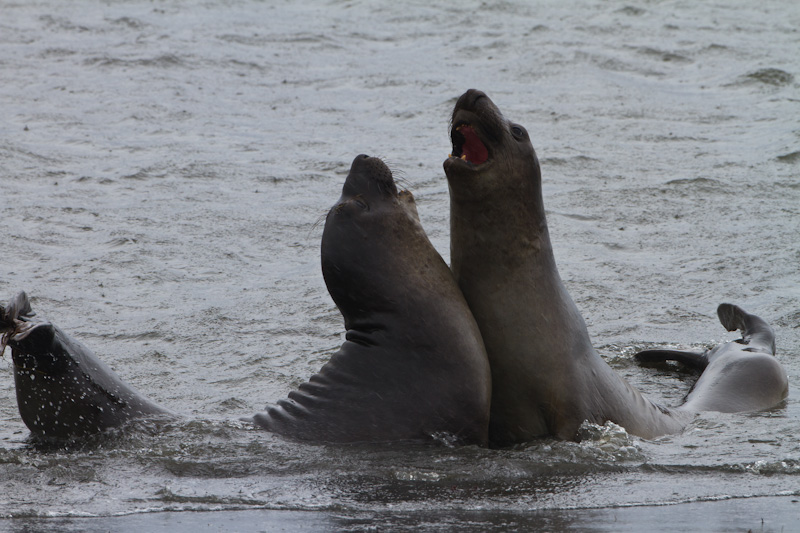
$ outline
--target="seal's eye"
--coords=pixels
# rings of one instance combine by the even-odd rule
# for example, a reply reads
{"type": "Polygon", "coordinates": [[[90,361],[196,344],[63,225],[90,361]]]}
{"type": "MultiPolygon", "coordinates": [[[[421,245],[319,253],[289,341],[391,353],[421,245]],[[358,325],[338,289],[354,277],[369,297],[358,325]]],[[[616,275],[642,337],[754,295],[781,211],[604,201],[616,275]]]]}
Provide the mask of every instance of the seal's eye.
{"type": "Polygon", "coordinates": [[[526,137],[526,133],[525,129],[520,126],[516,125],[512,125],[511,127],[511,131],[514,137],[518,139],[523,139],[526,137]]]}

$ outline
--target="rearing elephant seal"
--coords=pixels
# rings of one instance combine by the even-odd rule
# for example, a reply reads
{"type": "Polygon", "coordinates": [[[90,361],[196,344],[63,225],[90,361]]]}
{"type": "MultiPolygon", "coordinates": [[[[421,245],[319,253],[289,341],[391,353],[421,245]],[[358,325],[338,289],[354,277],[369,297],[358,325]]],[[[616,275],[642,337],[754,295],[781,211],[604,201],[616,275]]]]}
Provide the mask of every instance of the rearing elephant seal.
{"type": "Polygon", "coordinates": [[[347,340],[320,371],[285,399],[254,417],[254,421],[268,430],[304,440],[349,442],[358,441],[430,440],[434,435],[464,443],[486,444],[491,384],[489,365],[478,328],[448,268],[429,241],[420,224],[413,198],[407,190],[398,193],[391,172],[381,160],[361,155],[354,159],[338,202],[328,213],[322,240],[322,271],[330,294],[344,317],[347,340]]]}
{"type": "Polygon", "coordinates": [[[611,421],[624,427],[628,432],[648,439],[682,429],[692,414],[659,406],[646,398],[611,369],[593,348],[583,319],[559,277],[548,232],[543,202],[539,162],[525,128],[506,120],[489,98],[481,91],[469,90],[458,99],[452,116],[451,133],[453,153],[443,164],[451,193],[451,268],[481,330],[490,362],[493,382],[489,438],[494,445],[508,445],[547,435],[573,440],[583,420],[600,424],[611,421]]]}

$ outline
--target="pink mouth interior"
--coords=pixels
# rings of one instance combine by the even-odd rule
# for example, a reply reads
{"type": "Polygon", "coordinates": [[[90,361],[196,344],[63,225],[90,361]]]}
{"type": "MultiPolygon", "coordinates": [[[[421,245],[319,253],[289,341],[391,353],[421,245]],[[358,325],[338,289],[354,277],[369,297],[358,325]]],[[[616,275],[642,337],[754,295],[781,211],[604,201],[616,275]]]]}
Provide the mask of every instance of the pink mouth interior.
{"type": "Polygon", "coordinates": [[[466,160],[476,165],[479,165],[487,161],[488,157],[488,150],[478,137],[472,127],[468,125],[464,125],[459,130],[465,139],[462,148],[462,155],[466,156],[466,160]]]}

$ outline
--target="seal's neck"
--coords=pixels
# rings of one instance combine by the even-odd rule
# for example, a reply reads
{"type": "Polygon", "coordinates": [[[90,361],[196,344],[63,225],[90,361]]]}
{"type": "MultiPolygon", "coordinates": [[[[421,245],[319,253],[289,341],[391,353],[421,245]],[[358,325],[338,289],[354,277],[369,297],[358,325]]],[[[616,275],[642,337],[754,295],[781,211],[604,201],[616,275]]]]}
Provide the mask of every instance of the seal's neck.
{"type": "MultiPolygon", "coordinates": [[[[463,291],[466,287],[491,283],[487,278],[495,278],[496,284],[505,279],[522,277],[537,280],[536,285],[547,293],[552,292],[545,287],[554,288],[561,285],[555,262],[544,209],[540,180],[538,174],[527,179],[514,181],[514,186],[497,186],[485,179],[485,186],[466,191],[458,184],[450,186],[451,206],[451,267],[463,291]]],[[[541,298],[552,297],[552,294],[539,294],[541,298]]]]}
{"type": "Polygon", "coordinates": [[[549,434],[563,437],[575,428],[559,428],[564,413],[583,411],[565,391],[579,381],[583,366],[592,359],[593,350],[585,323],[563,284],[557,270],[541,197],[541,187],[513,190],[497,187],[482,199],[467,201],[457,195],[451,195],[451,268],[481,331],[492,368],[493,388],[491,439],[498,444],[510,444],[549,434]],[[509,191],[503,198],[492,198],[492,193],[500,194],[509,191]]]}

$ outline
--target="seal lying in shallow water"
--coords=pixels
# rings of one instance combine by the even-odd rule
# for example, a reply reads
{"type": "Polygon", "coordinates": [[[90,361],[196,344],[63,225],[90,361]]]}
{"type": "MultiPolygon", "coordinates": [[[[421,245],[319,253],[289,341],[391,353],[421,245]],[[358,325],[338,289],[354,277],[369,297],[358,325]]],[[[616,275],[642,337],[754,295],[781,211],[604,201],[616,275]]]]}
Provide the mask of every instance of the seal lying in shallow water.
{"type": "Polygon", "coordinates": [[[263,428],[297,438],[320,441],[361,441],[426,440],[437,434],[465,443],[486,444],[491,382],[488,360],[478,328],[446,264],[432,246],[420,224],[412,195],[406,191],[398,192],[389,169],[381,160],[361,155],[354,160],[339,201],[328,213],[322,239],[322,271],[330,294],[345,319],[346,341],[321,370],[286,398],[253,418],[263,428]]]}
{"type": "Polygon", "coordinates": [[[450,190],[451,208],[451,268],[481,330],[490,362],[493,380],[489,438],[494,445],[508,445],[546,436],[575,440],[578,427],[586,420],[600,425],[609,420],[624,427],[630,433],[647,438],[678,431],[692,418],[690,413],[668,409],[651,402],[612,370],[593,348],[584,321],[559,277],[548,232],[543,201],[539,163],[525,128],[505,119],[490,99],[482,92],[471,89],[459,98],[452,115],[451,134],[453,153],[443,164],[450,190]]]}
{"type": "Polygon", "coordinates": [[[768,409],[778,404],[788,396],[788,379],[785,371],[775,357],[775,337],[772,329],[762,318],[750,314],[739,307],[731,304],[721,304],[717,311],[721,323],[729,331],[741,330],[742,338],[719,345],[710,350],[694,351],[662,349],[641,351],[635,355],[636,360],[643,363],[661,362],[671,360],[680,362],[687,366],[701,370],[702,374],[688,395],[682,408],[699,411],[741,412],[768,409]]]}
{"type": "Polygon", "coordinates": [[[171,414],[167,410],[156,405],[124,382],[86,347],[49,322],[35,319],[27,295],[21,291],[0,313],[0,331],[3,336],[0,345],[0,354],[7,344],[11,347],[18,406],[22,419],[33,434],[44,437],[63,438],[78,437],[101,432],[141,416],[171,414]]]}
{"type": "MultiPolygon", "coordinates": [[[[406,191],[398,192],[391,173],[382,161],[362,155],[354,160],[339,201],[328,213],[322,243],[322,268],[328,290],[345,318],[346,341],[323,368],[289,397],[252,418],[258,425],[278,433],[303,440],[340,442],[444,439],[448,442],[487,444],[491,376],[480,332],[448,268],[429,241],[420,224],[412,195],[406,191]]],[[[137,417],[167,412],[126,385],[87,348],[48,322],[33,322],[28,298],[22,293],[0,313],[0,333],[12,349],[19,407],[24,422],[34,434],[69,438],[99,432],[137,417]]]]}

